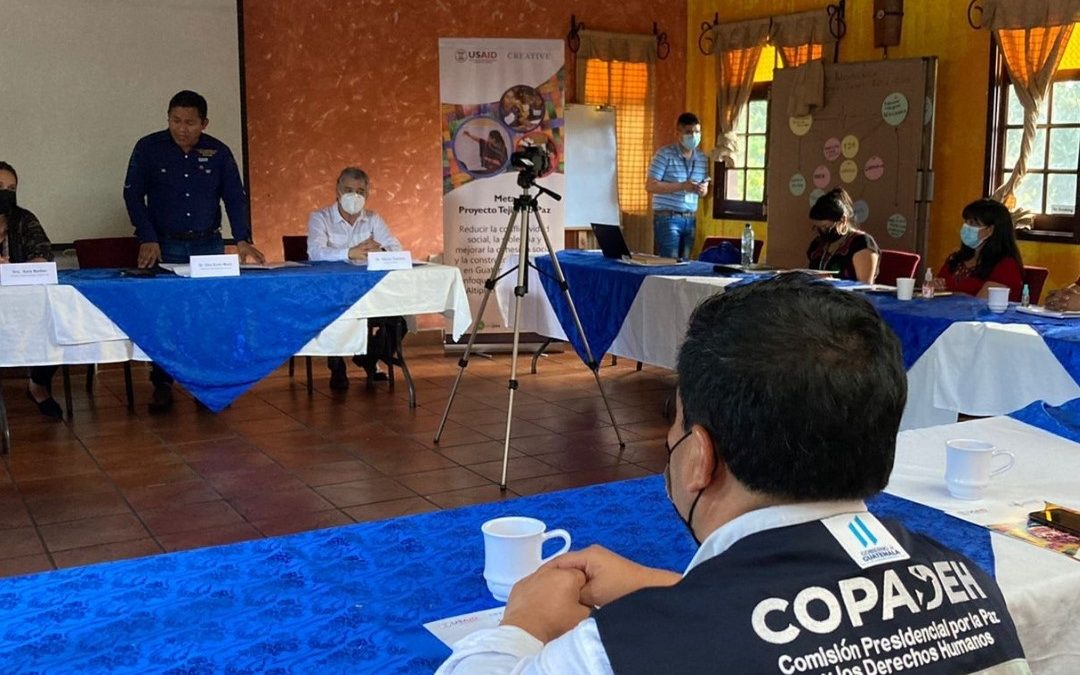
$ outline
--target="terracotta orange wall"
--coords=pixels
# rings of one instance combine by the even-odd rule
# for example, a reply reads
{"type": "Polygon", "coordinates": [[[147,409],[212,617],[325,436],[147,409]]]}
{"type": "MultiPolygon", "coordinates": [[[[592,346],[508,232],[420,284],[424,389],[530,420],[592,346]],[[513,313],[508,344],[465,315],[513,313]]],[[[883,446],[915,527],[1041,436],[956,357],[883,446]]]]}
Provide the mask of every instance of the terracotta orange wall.
{"type": "MultiPolygon", "coordinates": [[[[437,40],[441,37],[566,38],[571,13],[592,29],[620,32],[651,33],[653,20],[668,34],[672,54],[657,66],[657,142],[668,142],[671,121],[682,111],[686,86],[686,3],[631,0],[481,2],[461,0],[382,0],[248,0],[244,3],[245,59],[250,189],[254,233],[264,252],[280,260],[282,234],[304,234],[309,212],[333,202],[335,177],[345,165],[360,165],[372,178],[371,208],[381,212],[405,247],[419,257],[442,251],[441,174],[437,40]]],[[[567,73],[572,81],[572,55],[567,51],[567,73]]]]}

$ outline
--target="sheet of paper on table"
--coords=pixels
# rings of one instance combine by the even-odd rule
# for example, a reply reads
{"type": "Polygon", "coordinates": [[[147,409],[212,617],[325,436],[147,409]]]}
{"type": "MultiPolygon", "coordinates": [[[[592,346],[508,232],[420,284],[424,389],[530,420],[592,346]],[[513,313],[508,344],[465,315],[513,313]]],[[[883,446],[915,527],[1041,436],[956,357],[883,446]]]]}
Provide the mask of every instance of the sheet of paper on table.
{"type": "Polygon", "coordinates": [[[241,270],[271,270],[294,267],[304,267],[309,265],[300,262],[292,261],[284,261],[282,262],[250,263],[243,263],[239,266],[241,270]]]}
{"type": "Polygon", "coordinates": [[[178,276],[185,277],[191,277],[191,269],[189,264],[171,263],[159,263],[159,266],[172,272],[178,276]]]}
{"type": "Polygon", "coordinates": [[[987,528],[992,531],[1056,552],[1076,560],[1080,561],[1080,538],[1049,527],[1029,522],[1028,516],[1030,512],[1044,508],[1047,503],[1042,499],[1032,498],[1003,503],[995,503],[947,512],[957,517],[987,528]]]}
{"type": "Polygon", "coordinates": [[[480,630],[498,627],[504,612],[505,606],[466,614],[425,623],[424,627],[446,645],[451,647],[457,642],[471,634],[480,630]]]}

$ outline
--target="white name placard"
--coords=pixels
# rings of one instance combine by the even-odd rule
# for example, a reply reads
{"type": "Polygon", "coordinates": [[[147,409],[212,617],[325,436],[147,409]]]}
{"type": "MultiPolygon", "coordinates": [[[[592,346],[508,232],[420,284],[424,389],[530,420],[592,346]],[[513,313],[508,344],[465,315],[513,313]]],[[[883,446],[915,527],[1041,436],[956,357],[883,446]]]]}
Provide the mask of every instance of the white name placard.
{"type": "Polygon", "coordinates": [[[412,259],[410,251],[382,251],[382,252],[370,252],[367,257],[367,270],[374,271],[399,270],[412,269],[412,259]]]}
{"type": "Polygon", "coordinates": [[[54,285],[58,283],[56,262],[35,262],[33,263],[10,263],[0,265],[0,286],[54,285]]]}
{"type": "Polygon", "coordinates": [[[239,255],[235,254],[223,254],[219,255],[200,255],[190,256],[191,278],[202,278],[236,276],[240,275],[239,255]]]}

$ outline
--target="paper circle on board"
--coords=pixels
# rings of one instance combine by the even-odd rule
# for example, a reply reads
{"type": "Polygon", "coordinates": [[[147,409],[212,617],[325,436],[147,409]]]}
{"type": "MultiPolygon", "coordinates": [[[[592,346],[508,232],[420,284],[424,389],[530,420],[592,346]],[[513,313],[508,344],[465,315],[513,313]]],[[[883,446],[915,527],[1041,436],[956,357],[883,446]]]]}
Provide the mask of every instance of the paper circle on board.
{"type": "Polygon", "coordinates": [[[807,185],[806,177],[799,173],[794,173],[789,180],[789,189],[792,195],[796,196],[800,196],[805,192],[807,185]]]}
{"type": "Polygon", "coordinates": [[[889,235],[894,238],[900,238],[905,234],[907,227],[907,220],[905,216],[901,214],[894,213],[888,218],[886,228],[889,235]]]}
{"type": "Polygon", "coordinates": [[[899,92],[895,92],[887,95],[882,104],[881,113],[884,120],[889,124],[893,126],[899,126],[906,118],[909,111],[909,104],[905,95],[899,92]]]}
{"type": "Polygon", "coordinates": [[[868,220],[870,212],[868,203],[864,200],[859,200],[853,203],[854,212],[854,216],[857,224],[861,225],[868,220]]]}
{"type": "Polygon", "coordinates": [[[825,194],[825,191],[819,188],[816,188],[810,192],[808,200],[811,207],[815,205],[819,198],[825,194]]]}
{"type": "Polygon", "coordinates": [[[797,136],[805,136],[810,130],[813,123],[813,119],[811,115],[804,115],[802,116],[795,116],[789,117],[789,127],[793,134],[797,136]]]}
{"type": "Polygon", "coordinates": [[[850,134],[845,136],[841,142],[841,149],[843,156],[849,159],[854,158],[858,153],[860,145],[859,139],[855,136],[850,134]]]}
{"type": "Polygon", "coordinates": [[[885,169],[884,161],[880,157],[875,155],[870,157],[866,162],[864,166],[864,174],[867,179],[873,181],[879,180],[884,175],[885,169]]]}
{"type": "Polygon", "coordinates": [[[858,174],[858,166],[853,160],[847,159],[839,166],[839,175],[842,181],[846,183],[850,183],[854,181],[858,174]]]}
{"type": "Polygon", "coordinates": [[[819,188],[825,188],[830,184],[831,178],[831,173],[828,167],[824,165],[820,165],[813,171],[812,180],[814,185],[819,188]]]}
{"type": "Polygon", "coordinates": [[[824,142],[824,157],[829,161],[834,161],[838,159],[841,152],[841,145],[840,140],[834,137],[831,137],[824,142]]]}

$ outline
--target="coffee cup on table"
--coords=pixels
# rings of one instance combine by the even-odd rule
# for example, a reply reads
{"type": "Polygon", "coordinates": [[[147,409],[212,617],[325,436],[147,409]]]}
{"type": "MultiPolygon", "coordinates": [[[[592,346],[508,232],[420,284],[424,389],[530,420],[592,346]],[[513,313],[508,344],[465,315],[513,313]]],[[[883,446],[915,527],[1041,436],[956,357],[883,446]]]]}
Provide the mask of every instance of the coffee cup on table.
{"type": "Polygon", "coordinates": [[[1005,287],[990,287],[988,290],[988,306],[991,311],[997,313],[1002,313],[1006,311],[1008,307],[1010,289],[1005,287]]]}
{"type": "Polygon", "coordinates": [[[912,300],[915,284],[915,278],[911,277],[901,277],[896,279],[896,298],[903,301],[912,300]]]}
{"type": "Polygon", "coordinates": [[[1011,469],[1015,462],[1015,456],[1009,451],[997,449],[993,444],[983,441],[967,439],[954,439],[946,442],[946,463],[945,480],[948,491],[954,498],[966,500],[977,500],[982,498],[990,483],[990,479],[1011,469]],[[993,464],[996,457],[1005,457],[1006,461],[995,468],[993,464]]]}
{"type": "Polygon", "coordinates": [[[484,537],[485,551],[485,563],[483,575],[495,599],[504,602],[508,599],[511,588],[516,582],[534,572],[545,562],[568,551],[571,545],[571,537],[565,529],[546,530],[546,524],[534,518],[512,516],[497,518],[484,523],[481,528],[484,537]],[[544,559],[542,552],[544,542],[553,538],[563,539],[563,546],[554,554],[544,559]]]}

